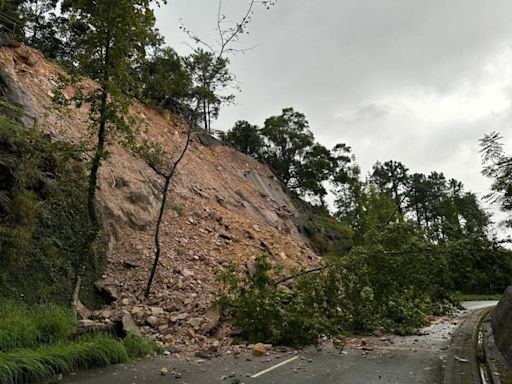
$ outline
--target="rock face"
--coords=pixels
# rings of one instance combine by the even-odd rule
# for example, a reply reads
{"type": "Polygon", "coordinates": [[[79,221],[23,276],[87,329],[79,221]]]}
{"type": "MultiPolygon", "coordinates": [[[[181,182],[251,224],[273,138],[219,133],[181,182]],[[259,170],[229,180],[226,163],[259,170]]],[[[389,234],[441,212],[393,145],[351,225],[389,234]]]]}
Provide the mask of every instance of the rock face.
{"type": "Polygon", "coordinates": [[[495,342],[498,349],[508,362],[512,365],[512,286],[509,286],[501,298],[496,308],[493,312],[491,317],[491,321],[495,342]]]}
{"type": "MultiPolygon", "coordinates": [[[[205,142],[205,133],[194,139],[173,182],[168,206],[161,228],[162,254],[150,297],[144,298],[144,290],[154,255],[153,232],[161,198],[161,180],[146,163],[115,143],[108,145],[109,157],[100,168],[98,194],[103,212],[104,225],[109,236],[108,261],[104,276],[96,285],[113,301],[109,307],[93,313],[92,318],[115,322],[130,313],[141,332],[169,345],[191,350],[198,346],[206,349],[215,343],[229,343],[229,332],[219,322],[220,314],[211,308],[221,288],[215,272],[228,268],[232,262],[240,265],[238,274],[248,273],[244,265],[264,253],[269,253],[270,260],[289,268],[312,268],[319,260],[300,233],[295,220],[296,208],[268,167],[230,148],[205,142]]],[[[14,101],[20,104],[37,119],[37,126],[55,140],[77,143],[87,138],[90,131],[87,106],[67,111],[56,109],[51,99],[62,78],[67,75],[61,69],[46,60],[39,52],[23,45],[18,48],[0,48],[0,87],[14,101]]],[[[159,144],[171,154],[184,144],[187,126],[180,117],[169,112],[163,113],[135,103],[130,110],[130,115],[140,123],[140,139],[159,144]]],[[[96,89],[96,84],[91,81],[83,81],[84,91],[96,89]]],[[[63,92],[65,97],[71,98],[75,90],[69,86],[63,92]]]]}

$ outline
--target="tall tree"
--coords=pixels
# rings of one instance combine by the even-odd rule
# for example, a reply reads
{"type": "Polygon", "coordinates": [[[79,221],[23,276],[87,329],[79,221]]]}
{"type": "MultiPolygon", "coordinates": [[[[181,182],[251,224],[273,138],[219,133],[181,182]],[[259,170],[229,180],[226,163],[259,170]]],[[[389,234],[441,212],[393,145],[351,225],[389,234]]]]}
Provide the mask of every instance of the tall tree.
{"type": "Polygon", "coordinates": [[[127,116],[131,99],[127,91],[138,88],[137,79],[134,75],[134,68],[146,59],[146,48],[153,43],[158,37],[154,27],[155,23],[153,5],[158,5],[158,1],[144,0],[69,0],[66,6],[68,16],[86,26],[84,34],[76,36],[75,46],[80,46],[80,51],[76,57],[78,75],[88,77],[97,82],[98,87],[91,90],[78,89],[75,99],[78,105],[86,101],[90,106],[90,127],[96,138],[88,185],[88,210],[92,228],[91,236],[88,240],[89,246],[95,240],[100,229],[100,222],[96,204],[96,194],[98,175],[102,162],[107,156],[108,140],[121,132],[130,141],[132,131],[127,116]]]}
{"type": "Polygon", "coordinates": [[[237,150],[250,156],[257,157],[260,155],[264,144],[263,139],[259,131],[259,126],[253,125],[246,121],[237,121],[232,129],[225,133],[225,142],[237,150]]]}
{"type": "Polygon", "coordinates": [[[482,159],[483,167],[482,174],[492,180],[491,192],[485,197],[492,203],[498,203],[502,210],[509,213],[509,217],[505,222],[507,226],[512,227],[512,218],[510,218],[510,212],[512,212],[512,157],[506,154],[503,147],[503,139],[501,135],[495,132],[493,132],[484,136],[480,141],[482,159]]]}
{"type": "Polygon", "coordinates": [[[383,163],[377,162],[373,167],[373,171],[371,175],[371,180],[380,192],[388,194],[394,201],[399,210],[402,211],[402,206],[403,200],[409,189],[409,180],[408,169],[400,162],[391,160],[383,163]]]}
{"type": "Polygon", "coordinates": [[[355,219],[357,206],[363,192],[363,183],[360,179],[361,170],[356,161],[355,155],[353,155],[350,147],[342,143],[335,146],[332,150],[332,155],[335,160],[335,168],[332,177],[333,190],[332,191],[335,196],[335,200],[336,216],[342,221],[348,224],[353,223],[355,219]]]}
{"type": "Polygon", "coordinates": [[[143,83],[143,98],[147,101],[162,107],[177,110],[182,106],[187,104],[187,102],[192,96],[192,79],[190,74],[187,70],[184,62],[174,50],[166,47],[167,48],[158,49],[149,60],[145,63],[141,69],[141,79],[143,83]]]}
{"type": "Polygon", "coordinates": [[[47,57],[54,59],[59,58],[63,42],[61,38],[61,27],[67,21],[64,17],[59,15],[58,8],[59,0],[24,0],[20,7],[24,22],[24,29],[25,41],[31,46],[41,51],[47,57]]]}
{"type": "Polygon", "coordinates": [[[266,142],[264,158],[268,165],[273,169],[277,176],[289,189],[297,189],[297,172],[306,154],[314,144],[314,137],[304,114],[297,112],[292,108],[284,108],[280,115],[269,117],[265,122],[261,132],[266,142]]]}
{"type": "Polygon", "coordinates": [[[242,16],[237,20],[232,20],[226,17],[223,10],[223,1],[219,0],[218,5],[216,33],[217,37],[212,43],[198,36],[182,24],[180,28],[187,34],[196,45],[194,51],[187,59],[187,67],[193,76],[196,100],[196,105],[201,111],[203,128],[212,133],[211,122],[219,116],[221,105],[233,102],[235,95],[223,92],[230,87],[237,89],[238,87],[235,81],[235,77],[229,70],[229,56],[247,51],[247,48],[240,48],[236,46],[242,36],[247,33],[247,27],[251,23],[255,8],[259,4],[269,9],[275,2],[271,0],[250,0],[242,16]]]}
{"type": "Polygon", "coordinates": [[[217,55],[213,52],[207,51],[201,48],[197,48],[193,53],[186,58],[186,67],[191,74],[194,85],[192,92],[196,103],[195,109],[201,110],[203,128],[211,133],[211,122],[218,117],[220,109],[223,104],[228,104],[234,101],[234,95],[229,93],[223,95],[222,91],[229,87],[234,85],[234,77],[228,69],[229,59],[217,55]]]}

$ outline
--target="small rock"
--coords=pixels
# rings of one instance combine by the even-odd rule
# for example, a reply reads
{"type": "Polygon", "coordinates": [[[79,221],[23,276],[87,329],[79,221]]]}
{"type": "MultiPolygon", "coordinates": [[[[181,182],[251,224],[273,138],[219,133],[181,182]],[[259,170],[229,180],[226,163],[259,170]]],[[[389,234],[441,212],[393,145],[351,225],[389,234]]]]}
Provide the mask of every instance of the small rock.
{"type": "Polygon", "coordinates": [[[122,321],[123,331],[127,333],[132,333],[138,336],[142,336],[142,335],[139,329],[135,323],[135,322],[130,314],[125,314],[122,318],[121,323],[122,321]]]}
{"type": "Polygon", "coordinates": [[[91,320],[86,319],[84,320],[80,320],[79,322],[80,326],[85,327],[91,327],[95,325],[96,324],[95,322],[91,320]]]}
{"type": "Polygon", "coordinates": [[[197,357],[205,359],[211,359],[215,356],[214,355],[211,351],[206,350],[202,350],[195,353],[195,357],[197,357]]]}
{"type": "Polygon", "coordinates": [[[157,317],[152,315],[153,316],[149,316],[146,320],[146,323],[153,327],[155,327],[158,323],[158,319],[157,317]]]}
{"type": "Polygon", "coordinates": [[[253,346],[253,355],[257,357],[263,356],[265,353],[265,345],[261,343],[258,343],[253,346]]]}
{"type": "Polygon", "coordinates": [[[194,276],[194,272],[189,270],[185,268],[181,271],[181,272],[183,276],[187,277],[191,277],[194,276]]]}
{"type": "Polygon", "coordinates": [[[168,373],[168,368],[164,367],[163,366],[160,370],[160,375],[167,375],[168,373]]]}
{"type": "Polygon", "coordinates": [[[226,240],[232,240],[233,238],[233,236],[232,236],[226,232],[222,230],[219,230],[218,233],[219,237],[220,237],[226,240]]]}
{"type": "Polygon", "coordinates": [[[164,309],[160,307],[151,307],[150,310],[152,315],[155,316],[163,315],[164,313],[164,309]]]}
{"type": "Polygon", "coordinates": [[[191,325],[191,326],[195,328],[200,326],[203,320],[202,318],[192,318],[186,322],[191,325]]]}

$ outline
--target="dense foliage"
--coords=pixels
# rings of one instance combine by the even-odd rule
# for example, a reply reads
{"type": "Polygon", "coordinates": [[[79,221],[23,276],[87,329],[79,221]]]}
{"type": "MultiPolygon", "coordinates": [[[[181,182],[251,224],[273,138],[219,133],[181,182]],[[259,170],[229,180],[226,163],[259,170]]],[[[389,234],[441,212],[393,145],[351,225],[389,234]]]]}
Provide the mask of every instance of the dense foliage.
{"type": "Polygon", "coordinates": [[[100,273],[104,257],[101,245],[93,252],[83,252],[83,239],[89,227],[84,195],[85,181],[85,171],[80,161],[80,149],[65,143],[53,142],[37,130],[22,127],[1,116],[0,118],[0,295],[10,297],[22,295],[29,302],[44,300],[55,300],[63,304],[70,301],[74,280],[80,265],[84,265],[83,276],[84,282],[83,300],[88,301],[92,299],[92,282],[100,273]]]}

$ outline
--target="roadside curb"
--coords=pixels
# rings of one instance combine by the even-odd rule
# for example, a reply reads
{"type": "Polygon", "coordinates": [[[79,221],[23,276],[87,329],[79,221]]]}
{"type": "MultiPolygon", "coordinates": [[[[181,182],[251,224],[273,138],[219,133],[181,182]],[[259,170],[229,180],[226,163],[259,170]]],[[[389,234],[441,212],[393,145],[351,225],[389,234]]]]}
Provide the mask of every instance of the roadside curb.
{"type": "Polygon", "coordinates": [[[482,326],[483,345],[485,356],[485,361],[487,365],[492,384],[500,384],[504,382],[508,383],[512,382],[512,366],[506,360],[498,349],[494,340],[494,335],[488,316],[482,326]]]}
{"type": "Polygon", "coordinates": [[[470,312],[468,317],[457,329],[453,335],[447,355],[446,365],[444,375],[443,384],[470,384],[481,383],[479,368],[479,357],[477,353],[477,348],[479,333],[479,326],[484,316],[488,313],[489,309],[481,309],[470,312]]]}

